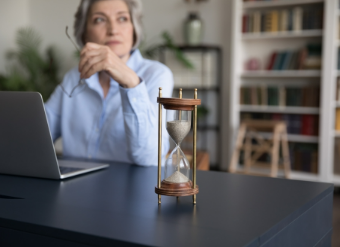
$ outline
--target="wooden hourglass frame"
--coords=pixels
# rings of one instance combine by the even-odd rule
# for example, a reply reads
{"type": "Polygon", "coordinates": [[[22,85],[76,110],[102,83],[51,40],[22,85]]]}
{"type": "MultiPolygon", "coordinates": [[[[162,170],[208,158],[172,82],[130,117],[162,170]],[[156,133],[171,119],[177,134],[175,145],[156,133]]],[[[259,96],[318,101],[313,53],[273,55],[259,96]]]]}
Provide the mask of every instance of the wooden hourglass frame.
{"type": "Polygon", "coordinates": [[[179,94],[179,98],[162,98],[162,88],[159,88],[159,96],[157,99],[157,103],[159,103],[159,111],[158,134],[158,174],[157,185],[155,188],[155,193],[158,194],[158,203],[161,204],[161,195],[172,196],[176,196],[177,198],[180,196],[193,196],[193,204],[196,204],[196,194],[199,192],[198,185],[196,185],[196,148],[197,126],[197,105],[201,105],[201,100],[197,98],[197,89],[195,89],[194,94],[194,99],[182,99],[182,89],[180,89],[179,94]],[[189,111],[193,111],[193,150],[192,181],[189,180],[187,183],[169,183],[165,180],[161,181],[161,167],[162,159],[161,161],[162,153],[162,106],[168,110],[189,111]]]}

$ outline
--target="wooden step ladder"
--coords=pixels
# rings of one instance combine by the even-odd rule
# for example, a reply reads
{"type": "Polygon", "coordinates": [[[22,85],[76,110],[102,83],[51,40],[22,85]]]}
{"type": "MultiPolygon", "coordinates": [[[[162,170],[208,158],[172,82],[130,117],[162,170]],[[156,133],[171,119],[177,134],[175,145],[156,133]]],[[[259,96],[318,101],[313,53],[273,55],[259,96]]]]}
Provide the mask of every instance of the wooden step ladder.
{"type": "Polygon", "coordinates": [[[233,172],[255,175],[260,175],[264,176],[277,177],[279,168],[284,170],[284,174],[285,178],[289,178],[290,174],[290,162],[287,138],[287,130],[286,123],[282,121],[262,120],[246,120],[241,122],[237,137],[236,145],[234,150],[229,168],[229,172],[235,173],[233,172]],[[269,153],[271,157],[271,163],[260,162],[256,161],[265,153],[269,153]],[[240,151],[244,151],[244,167],[242,170],[238,167],[240,151]],[[257,168],[270,168],[269,172],[253,172],[252,167],[257,168]],[[279,155],[280,143],[281,143],[283,159],[283,168],[279,163],[279,155]],[[264,138],[263,133],[272,132],[272,138],[264,138]]]}

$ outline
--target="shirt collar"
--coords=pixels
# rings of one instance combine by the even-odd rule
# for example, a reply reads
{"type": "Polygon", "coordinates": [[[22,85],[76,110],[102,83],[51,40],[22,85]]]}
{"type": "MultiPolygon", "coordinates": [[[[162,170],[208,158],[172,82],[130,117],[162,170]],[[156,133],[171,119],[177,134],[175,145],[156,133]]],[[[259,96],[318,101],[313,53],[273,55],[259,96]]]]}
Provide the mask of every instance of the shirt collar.
{"type": "Polygon", "coordinates": [[[143,60],[143,58],[139,50],[140,49],[136,49],[132,51],[131,52],[130,56],[126,64],[128,67],[135,71],[139,68],[140,65],[143,60]]]}
{"type": "Polygon", "coordinates": [[[99,82],[99,77],[98,73],[93,74],[91,77],[90,77],[86,79],[85,80],[89,87],[89,88],[93,89],[93,90],[98,92],[101,96],[103,96],[102,93],[103,95],[102,89],[99,82]]]}

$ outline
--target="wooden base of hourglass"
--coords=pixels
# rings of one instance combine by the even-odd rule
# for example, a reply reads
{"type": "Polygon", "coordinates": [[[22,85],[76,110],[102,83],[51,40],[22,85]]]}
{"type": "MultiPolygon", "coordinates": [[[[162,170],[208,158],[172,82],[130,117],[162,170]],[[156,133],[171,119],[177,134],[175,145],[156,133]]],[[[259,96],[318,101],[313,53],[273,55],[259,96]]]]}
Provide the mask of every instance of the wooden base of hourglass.
{"type": "Polygon", "coordinates": [[[163,180],[161,183],[161,188],[155,187],[155,193],[160,195],[173,196],[188,196],[197,194],[199,191],[198,185],[196,185],[196,188],[192,188],[192,182],[189,180],[188,182],[182,183],[173,183],[163,180]]]}

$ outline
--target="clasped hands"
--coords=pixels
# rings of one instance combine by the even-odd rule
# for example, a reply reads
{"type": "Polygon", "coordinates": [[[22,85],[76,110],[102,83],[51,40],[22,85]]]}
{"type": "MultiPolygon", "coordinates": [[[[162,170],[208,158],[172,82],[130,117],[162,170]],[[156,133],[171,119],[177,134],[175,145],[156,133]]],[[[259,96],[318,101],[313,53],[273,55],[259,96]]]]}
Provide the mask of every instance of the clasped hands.
{"type": "Polygon", "coordinates": [[[79,70],[81,79],[85,79],[90,77],[94,74],[101,71],[105,71],[107,73],[124,88],[132,88],[138,85],[140,81],[138,75],[124,63],[120,57],[119,57],[107,46],[89,42],[88,41],[81,51],[80,55],[79,70]]]}

